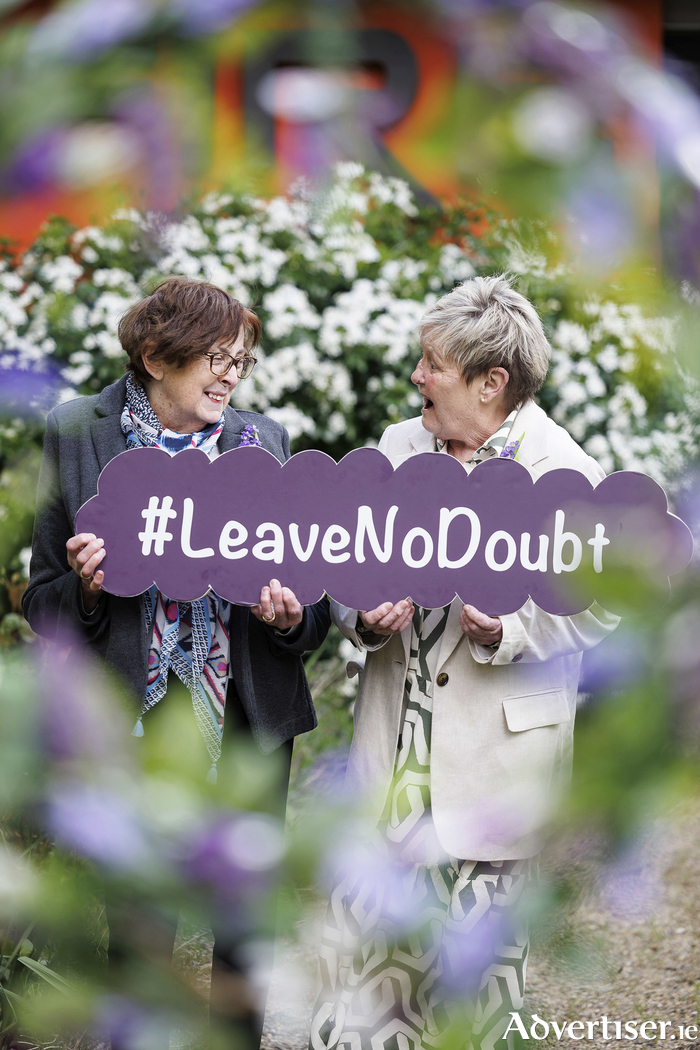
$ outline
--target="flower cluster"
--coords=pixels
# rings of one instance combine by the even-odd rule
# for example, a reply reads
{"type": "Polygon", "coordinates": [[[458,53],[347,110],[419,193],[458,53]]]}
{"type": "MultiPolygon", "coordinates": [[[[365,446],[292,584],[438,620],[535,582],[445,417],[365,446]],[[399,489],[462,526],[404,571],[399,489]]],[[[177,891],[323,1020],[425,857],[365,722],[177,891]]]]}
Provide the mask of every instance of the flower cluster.
{"type": "Polygon", "coordinates": [[[55,219],[18,264],[0,263],[0,334],[13,355],[0,356],[0,366],[39,369],[49,362],[61,369],[60,398],[97,391],[120,374],[126,361],[115,332],[122,312],[165,277],[176,274],[213,281],[259,312],[265,334],[256,371],[235,393],[236,405],[269,414],[286,426],[297,449],[318,445],[337,458],[357,444],[374,443],[386,425],[414,414],[419,400],[409,380],[418,353],[417,328],[421,314],[456,283],[477,274],[506,270],[517,275],[520,289],[533,300],[548,327],[553,349],[551,374],[541,394],[542,405],[607,469],[641,469],[666,482],[676,477],[698,448],[697,391],[690,377],[682,376],[674,352],[674,322],[667,318],[647,317],[635,303],[583,299],[563,265],[551,266],[542,251],[528,249],[519,230],[472,207],[418,207],[407,184],[344,162],[323,197],[314,197],[302,183],[288,196],[265,200],[243,195],[210,192],[177,222],[123,208],[105,225],[76,230],[55,219]],[[490,233],[478,237],[473,231],[487,226],[490,233]]]}

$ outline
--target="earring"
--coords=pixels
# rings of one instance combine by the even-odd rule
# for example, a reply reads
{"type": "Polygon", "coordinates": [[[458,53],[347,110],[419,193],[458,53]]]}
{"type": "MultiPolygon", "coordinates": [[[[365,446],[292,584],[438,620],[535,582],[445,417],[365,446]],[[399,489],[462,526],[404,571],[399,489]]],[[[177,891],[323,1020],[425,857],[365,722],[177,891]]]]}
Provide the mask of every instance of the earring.
{"type": "Polygon", "coordinates": [[[481,402],[484,403],[485,403],[486,399],[485,397],[481,397],[481,402]]]}

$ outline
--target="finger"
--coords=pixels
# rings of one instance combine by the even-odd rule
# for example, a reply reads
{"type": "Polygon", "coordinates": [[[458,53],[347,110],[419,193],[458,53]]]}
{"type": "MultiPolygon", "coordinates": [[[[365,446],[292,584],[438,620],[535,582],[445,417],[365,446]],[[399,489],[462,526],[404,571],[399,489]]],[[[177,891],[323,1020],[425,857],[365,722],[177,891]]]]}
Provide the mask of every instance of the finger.
{"type": "Polygon", "coordinates": [[[106,554],[105,549],[100,549],[93,554],[82,566],[82,572],[84,576],[93,576],[106,554]]]}
{"type": "Polygon", "coordinates": [[[500,621],[481,612],[471,605],[466,605],[462,607],[466,614],[471,620],[475,624],[485,630],[493,630],[500,621]]]}
{"type": "Polygon", "coordinates": [[[401,632],[407,628],[411,624],[413,617],[412,611],[407,613],[397,622],[396,627],[397,633],[401,632]]]}
{"type": "Polygon", "coordinates": [[[69,539],[66,543],[67,550],[74,552],[85,546],[88,542],[96,538],[95,534],[87,533],[80,533],[82,534],[77,534],[69,539]]]}
{"type": "MultiPolygon", "coordinates": [[[[71,567],[79,574],[90,575],[89,564],[98,552],[102,551],[104,541],[100,539],[93,539],[88,544],[83,547],[77,555],[68,555],[68,560],[71,567]]],[[[95,569],[101,558],[93,564],[95,569]]]]}
{"type": "Polygon", "coordinates": [[[262,621],[262,609],[260,605],[255,605],[250,608],[251,613],[259,620],[262,621]]]}
{"type": "Polygon", "coordinates": [[[261,618],[264,620],[270,621],[275,614],[275,611],[269,586],[265,586],[261,589],[260,600],[261,618]]]}
{"type": "Polygon", "coordinates": [[[292,590],[288,588],[282,588],[281,597],[283,604],[284,613],[290,622],[296,624],[300,622],[303,615],[303,608],[292,590]]]}
{"type": "Polygon", "coordinates": [[[103,588],[104,573],[101,569],[95,572],[89,585],[89,589],[94,592],[98,592],[103,588]]]}
{"type": "Polygon", "coordinates": [[[393,608],[392,603],[386,602],[373,610],[360,612],[361,617],[366,626],[371,627],[377,625],[382,618],[393,608]]]}
{"type": "Polygon", "coordinates": [[[378,628],[388,630],[394,632],[402,630],[405,623],[410,617],[406,608],[399,608],[398,605],[392,608],[391,612],[379,621],[378,628]]]}
{"type": "Polygon", "coordinates": [[[279,614],[283,610],[284,604],[282,593],[282,587],[278,579],[272,579],[269,586],[270,594],[270,599],[276,610],[279,614]]]}

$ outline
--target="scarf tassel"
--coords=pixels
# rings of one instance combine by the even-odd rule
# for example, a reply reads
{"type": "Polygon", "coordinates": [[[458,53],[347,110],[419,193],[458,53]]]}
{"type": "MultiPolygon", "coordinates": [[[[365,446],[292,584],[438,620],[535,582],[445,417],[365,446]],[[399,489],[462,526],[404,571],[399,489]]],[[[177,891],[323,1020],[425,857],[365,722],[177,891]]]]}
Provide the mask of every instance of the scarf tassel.
{"type": "Polygon", "coordinates": [[[216,763],[213,763],[206,777],[206,782],[213,785],[217,784],[217,778],[218,776],[216,763]]]}
{"type": "Polygon", "coordinates": [[[142,718],[140,715],[135,724],[131,734],[134,737],[144,737],[144,730],[142,722],[142,718]]]}

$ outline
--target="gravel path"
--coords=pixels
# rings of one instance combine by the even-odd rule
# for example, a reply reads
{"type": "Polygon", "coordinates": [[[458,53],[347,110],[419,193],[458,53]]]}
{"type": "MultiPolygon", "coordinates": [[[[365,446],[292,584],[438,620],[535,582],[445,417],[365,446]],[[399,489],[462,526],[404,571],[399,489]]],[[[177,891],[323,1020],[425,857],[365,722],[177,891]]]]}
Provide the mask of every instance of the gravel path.
{"type": "MultiPolygon", "coordinates": [[[[584,1026],[567,1030],[559,1040],[551,1027],[547,1038],[529,1041],[531,1046],[592,1047],[673,1046],[700,1047],[698,1032],[685,1033],[686,1026],[700,1025],[700,925],[697,920],[700,909],[700,801],[676,810],[669,818],[652,826],[634,852],[612,864],[594,837],[560,844],[542,858],[543,883],[567,899],[533,944],[523,1021],[529,1028],[533,1015],[561,1026],[579,1020],[584,1026]],[[638,1027],[646,1020],[657,1024],[646,1028],[647,1039],[625,1027],[626,1021],[638,1027]],[[601,1018],[608,1017],[608,1040],[604,1039],[601,1018]],[[666,1022],[665,1040],[661,1040],[659,1022],[666,1022]],[[614,1026],[621,1021],[620,1040],[614,1026]],[[584,1024],[599,1022],[589,1029],[584,1024]]],[[[309,1016],[314,997],[316,949],[324,910],[318,906],[299,932],[299,945],[280,944],[270,996],[263,1045],[264,1050],[303,1050],[307,1045],[309,1016]]],[[[545,1029],[540,1025],[534,1032],[540,1037],[545,1029]]]]}

